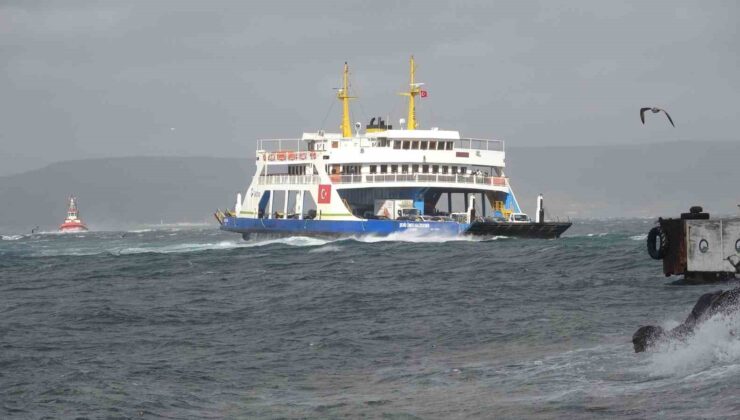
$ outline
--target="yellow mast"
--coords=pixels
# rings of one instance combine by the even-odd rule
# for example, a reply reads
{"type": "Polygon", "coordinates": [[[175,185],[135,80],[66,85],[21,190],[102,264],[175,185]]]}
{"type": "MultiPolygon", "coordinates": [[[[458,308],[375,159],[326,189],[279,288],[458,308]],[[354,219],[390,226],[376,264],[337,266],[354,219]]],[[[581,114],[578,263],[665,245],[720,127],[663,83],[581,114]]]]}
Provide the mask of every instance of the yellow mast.
{"type": "Polygon", "coordinates": [[[416,121],[415,106],[415,97],[421,93],[421,84],[415,82],[415,63],[413,55],[410,58],[410,76],[409,91],[401,93],[400,94],[409,98],[408,107],[407,130],[414,130],[418,125],[416,121]]]}
{"type": "Polygon", "coordinates": [[[345,62],[344,66],[342,87],[337,91],[337,97],[342,103],[342,120],[341,124],[342,136],[346,138],[352,137],[352,129],[350,121],[349,106],[349,100],[355,98],[349,95],[349,68],[347,62],[345,62]]]}

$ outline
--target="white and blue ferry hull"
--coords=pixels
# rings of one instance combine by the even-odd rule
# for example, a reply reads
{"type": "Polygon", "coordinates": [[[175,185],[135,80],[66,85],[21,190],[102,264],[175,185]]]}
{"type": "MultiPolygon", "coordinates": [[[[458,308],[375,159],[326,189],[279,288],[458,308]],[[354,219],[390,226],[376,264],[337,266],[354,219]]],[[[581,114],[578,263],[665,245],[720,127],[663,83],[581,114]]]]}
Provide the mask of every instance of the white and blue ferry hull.
{"type": "Polygon", "coordinates": [[[246,239],[252,234],[287,236],[386,236],[396,233],[406,232],[420,235],[451,236],[473,235],[478,236],[498,236],[549,239],[557,238],[571,226],[571,222],[518,223],[478,221],[471,224],[452,221],[417,221],[374,219],[362,220],[266,219],[224,217],[221,226],[222,230],[240,233],[246,239]]]}

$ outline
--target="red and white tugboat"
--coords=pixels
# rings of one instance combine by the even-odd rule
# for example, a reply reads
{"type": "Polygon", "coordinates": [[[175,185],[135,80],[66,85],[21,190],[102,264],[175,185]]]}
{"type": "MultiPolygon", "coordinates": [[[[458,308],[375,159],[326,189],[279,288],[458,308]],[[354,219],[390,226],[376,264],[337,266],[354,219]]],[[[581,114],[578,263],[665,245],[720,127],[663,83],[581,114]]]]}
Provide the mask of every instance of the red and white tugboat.
{"type": "Polygon", "coordinates": [[[67,216],[63,224],[60,225],[59,230],[61,232],[83,232],[89,230],[82,222],[79,218],[79,214],[76,203],[76,197],[70,195],[69,202],[69,207],[67,212],[67,216]]]}

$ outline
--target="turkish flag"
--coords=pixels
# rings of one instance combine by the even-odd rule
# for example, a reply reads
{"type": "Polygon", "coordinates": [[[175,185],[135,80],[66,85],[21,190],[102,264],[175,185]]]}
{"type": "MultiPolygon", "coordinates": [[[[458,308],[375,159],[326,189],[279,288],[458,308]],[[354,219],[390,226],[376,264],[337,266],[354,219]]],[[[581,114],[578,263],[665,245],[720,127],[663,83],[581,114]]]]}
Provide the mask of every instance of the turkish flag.
{"type": "Polygon", "coordinates": [[[318,198],[317,203],[320,204],[329,204],[331,200],[331,185],[329,184],[321,184],[319,185],[318,194],[318,198]]]}
{"type": "Polygon", "coordinates": [[[424,98],[428,96],[428,92],[425,90],[420,90],[420,95],[423,99],[424,98]]]}

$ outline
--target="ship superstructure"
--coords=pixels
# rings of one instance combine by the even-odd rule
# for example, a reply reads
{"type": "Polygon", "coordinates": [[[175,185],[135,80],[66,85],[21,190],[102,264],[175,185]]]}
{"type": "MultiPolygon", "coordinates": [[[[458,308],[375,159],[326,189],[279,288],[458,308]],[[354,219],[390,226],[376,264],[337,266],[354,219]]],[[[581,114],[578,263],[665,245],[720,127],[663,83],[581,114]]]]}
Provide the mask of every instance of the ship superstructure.
{"type": "Polygon", "coordinates": [[[215,215],[224,229],[248,234],[254,232],[300,234],[386,234],[409,229],[455,233],[506,234],[497,231],[507,227],[509,234],[527,231],[529,236],[558,236],[569,226],[555,226],[551,223],[531,223],[522,213],[505,172],[504,141],[462,137],[458,131],[435,128],[419,129],[416,114],[416,99],[428,94],[415,79],[415,61],[411,56],[409,89],[401,94],[408,97],[408,118],[400,121],[401,127],[395,129],[380,117],[372,118],[364,128],[358,123],[351,127],[349,112],[350,91],[348,66],[345,62],[341,87],[336,94],[342,105],[341,133],[305,132],[300,139],[259,140],[256,155],[256,172],[244,196],[238,195],[234,211],[215,215]],[[481,228],[496,223],[496,228],[481,228]]]}

